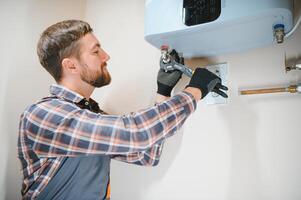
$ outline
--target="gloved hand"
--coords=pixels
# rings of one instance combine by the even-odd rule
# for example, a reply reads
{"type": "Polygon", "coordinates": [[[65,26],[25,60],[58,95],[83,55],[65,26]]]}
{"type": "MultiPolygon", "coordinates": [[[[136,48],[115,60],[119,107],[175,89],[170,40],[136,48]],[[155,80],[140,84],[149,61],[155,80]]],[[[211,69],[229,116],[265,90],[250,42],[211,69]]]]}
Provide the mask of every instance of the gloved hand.
{"type": "MultiPolygon", "coordinates": [[[[162,69],[166,68],[164,67],[170,65],[170,61],[169,63],[164,63],[162,57],[160,59],[160,69],[157,76],[157,84],[158,88],[157,93],[158,93],[164,96],[171,96],[171,92],[174,87],[181,78],[182,76],[182,72],[178,70],[175,69],[175,70],[164,72],[166,71],[162,69]]],[[[173,49],[170,54],[171,56],[171,60],[173,60],[179,63],[184,64],[184,59],[179,57],[178,53],[173,49]]]]}
{"type": "Polygon", "coordinates": [[[216,75],[208,70],[204,68],[197,68],[194,72],[192,77],[189,83],[186,87],[193,87],[198,88],[201,90],[202,94],[202,98],[203,98],[211,91],[216,93],[226,98],[228,97],[227,94],[220,90],[227,90],[229,89],[225,86],[221,84],[221,79],[216,75]]]}

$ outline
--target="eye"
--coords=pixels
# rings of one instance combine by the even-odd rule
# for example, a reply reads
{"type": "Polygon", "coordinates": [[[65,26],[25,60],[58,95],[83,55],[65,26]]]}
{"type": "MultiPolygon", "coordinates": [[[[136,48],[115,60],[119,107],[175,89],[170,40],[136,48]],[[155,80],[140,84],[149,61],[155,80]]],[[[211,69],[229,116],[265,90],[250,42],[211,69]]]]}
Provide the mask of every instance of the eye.
{"type": "Polygon", "coordinates": [[[99,50],[97,50],[92,53],[98,54],[99,52],[99,50]]]}

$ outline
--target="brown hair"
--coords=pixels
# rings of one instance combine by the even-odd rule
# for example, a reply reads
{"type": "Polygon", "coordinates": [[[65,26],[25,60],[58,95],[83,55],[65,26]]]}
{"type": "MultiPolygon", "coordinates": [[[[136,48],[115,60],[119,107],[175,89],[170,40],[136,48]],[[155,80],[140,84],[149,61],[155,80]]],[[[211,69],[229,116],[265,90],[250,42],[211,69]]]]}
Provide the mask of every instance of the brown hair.
{"type": "Polygon", "coordinates": [[[63,59],[67,57],[74,56],[79,58],[80,52],[80,45],[78,40],[86,34],[93,31],[89,24],[83,21],[79,20],[65,20],[52,25],[45,30],[42,34],[38,42],[37,49],[37,53],[41,64],[54,78],[57,82],[61,80],[62,74],[62,68],[61,64],[63,59]]]}

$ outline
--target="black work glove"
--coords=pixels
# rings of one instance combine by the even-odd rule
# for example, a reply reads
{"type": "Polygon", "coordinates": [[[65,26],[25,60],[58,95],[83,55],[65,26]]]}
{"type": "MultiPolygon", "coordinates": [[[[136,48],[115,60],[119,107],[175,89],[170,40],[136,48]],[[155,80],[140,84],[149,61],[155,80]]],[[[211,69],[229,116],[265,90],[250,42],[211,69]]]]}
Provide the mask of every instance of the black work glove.
{"type": "MultiPolygon", "coordinates": [[[[163,70],[166,66],[170,65],[170,61],[169,63],[164,63],[162,57],[160,59],[160,69],[157,76],[157,84],[158,88],[157,93],[162,95],[165,96],[171,96],[171,92],[174,87],[181,78],[182,76],[182,72],[178,70],[174,69],[176,70],[167,71],[163,70]]],[[[170,52],[171,58],[171,59],[179,63],[184,64],[184,59],[179,57],[178,53],[174,50],[172,50],[171,54],[170,52]]]]}
{"type": "Polygon", "coordinates": [[[202,99],[211,91],[216,93],[226,98],[228,97],[227,94],[220,90],[227,90],[229,89],[225,86],[221,84],[221,79],[216,75],[208,70],[204,68],[197,68],[194,72],[192,77],[189,83],[186,87],[193,87],[198,88],[201,90],[202,94],[202,99]]]}

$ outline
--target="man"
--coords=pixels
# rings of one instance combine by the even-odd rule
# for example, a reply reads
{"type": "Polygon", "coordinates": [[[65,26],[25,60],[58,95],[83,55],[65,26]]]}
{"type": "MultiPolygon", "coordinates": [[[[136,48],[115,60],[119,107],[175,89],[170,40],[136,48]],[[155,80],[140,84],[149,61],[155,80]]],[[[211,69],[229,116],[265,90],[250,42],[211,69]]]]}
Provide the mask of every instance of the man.
{"type": "MultiPolygon", "coordinates": [[[[220,88],[225,89],[217,76],[207,70],[197,68],[189,84],[183,92],[170,97],[171,91],[181,77],[182,73],[178,71],[166,72],[160,70],[158,74],[158,92],[156,105],[129,115],[117,116],[107,114],[98,108],[98,104],[90,97],[95,88],[101,87],[109,84],[111,80],[107,67],[107,62],[110,58],[94,35],[90,26],[85,22],[77,20],[67,20],[55,24],[47,28],[42,34],[37,47],[37,51],[41,65],[51,74],[57,83],[50,87],[50,95],[30,106],[21,114],[18,143],[18,156],[21,162],[23,176],[22,193],[23,199],[110,199],[110,184],[109,175],[111,158],[134,164],[154,166],[158,164],[160,157],[164,140],[176,133],[190,114],[196,109],[196,102],[212,90],[220,92],[220,88]]],[[[179,60],[178,56],[174,51],[173,58],[179,60]]],[[[161,58],[160,65],[164,65],[161,58]]]]}

